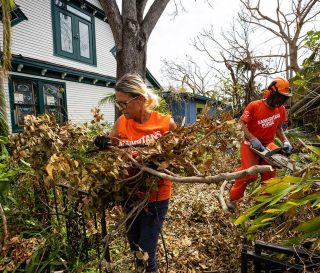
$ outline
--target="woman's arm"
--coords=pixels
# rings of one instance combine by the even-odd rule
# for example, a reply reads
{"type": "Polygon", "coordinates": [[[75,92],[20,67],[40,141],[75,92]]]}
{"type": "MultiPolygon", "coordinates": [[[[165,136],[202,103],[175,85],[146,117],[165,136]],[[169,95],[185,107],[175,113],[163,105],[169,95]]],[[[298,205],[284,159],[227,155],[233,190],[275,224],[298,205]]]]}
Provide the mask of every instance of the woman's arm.
{"type": "Polygon", "coordinates": [[[175,130],[177,126],[172,117],[170,120],[169,127],[169,131],[174,131],[175,130]]]}
{"type": "Polygon", "coordinates": [[[118,133],[119,119],[119,117],[114,124],[109,134],[109,136],[111,140],[112,143],[116,145],[118,145],[119,141],[118,140],[118,135],[119,137],[118,133]]]}

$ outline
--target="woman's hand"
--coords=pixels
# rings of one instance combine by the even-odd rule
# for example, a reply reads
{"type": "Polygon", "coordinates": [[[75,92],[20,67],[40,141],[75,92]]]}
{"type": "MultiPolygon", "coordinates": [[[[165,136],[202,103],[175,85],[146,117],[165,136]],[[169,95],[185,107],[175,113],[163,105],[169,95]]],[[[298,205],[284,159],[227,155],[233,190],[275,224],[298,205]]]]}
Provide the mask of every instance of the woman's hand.
{"type": "Polygon", "coordinates": [[[107,148],[107,147],[112,145],[111,142],[110,138],[106,136],[97,136],[94,141],[94,143],[99,149],[103,150],[107,148]]]}

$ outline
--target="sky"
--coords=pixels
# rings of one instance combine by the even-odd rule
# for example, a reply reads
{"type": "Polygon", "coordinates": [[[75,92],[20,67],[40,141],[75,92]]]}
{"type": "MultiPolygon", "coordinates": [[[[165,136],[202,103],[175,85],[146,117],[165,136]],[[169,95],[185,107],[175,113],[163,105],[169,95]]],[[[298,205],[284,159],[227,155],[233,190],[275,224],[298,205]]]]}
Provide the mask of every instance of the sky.
{"type": "MultiPolygon", "coordinates": [[[[186,0],[182,1],[187,11],[181,12],[175,17],[171,16],[175,8],[173,0],[171,0],[160,18],[149,39],[147,53],[147,67],[159,82],[163,85],[166,81],[161,72],[162,62],[160,61],[164,59],[171,60],[176,60],[179,62],[186,60],[186,55],[190,55],[202,68],[207,69],[203,64],[206,58],[204,54],[199,53],[191,44],[194,37],[204,29],[209,29],[213,24],[215,37],[219,36],[222,31],[230,28],[233,19],[237,14],[240,9],[240,0],[186,0]],[[212,8],[208,5],[207,1],[211,3],[212,8]]],[[[274,53],[278,53],[281,42],[277,41],[269,43],[266,47],[265,41],[270,33],[265,30],[261,30],[255,34],[254,42],[256,43],[255,47],[261,52],[267,48],[267,52],[272,49],[274,53]]],[[[261,4],[263,12],[270,16],[275,13],[277,0],[263,0],[261,4]]],[[[288,0],[281,0],[281,8],[287,5],[292,1],[288,0]]]]}
{"type": "Polygon", "coordinates": [[[216,32],[220,33],[223,26],[230,25],[234,13],[235,15],[239,7],[237,3],[240,1],[236,0],[216,0],[212,1],[212,8],[205,0],[186,0],[188,1],[183,1],[186,11],[179,11],[179,14],[175,17],[171,16],[175,8],[173,1],[170,1],[164,12],[160,18],[149,39],[147,53],[147,67],[161,84],[164,80],[161,75],[162,59],[173,60],[177,59],[181,61],[185,60],[185,55],[190,55],[200,62],[205,57],[201,54],[199,54],[191,44],[193,38],[205,28],[209,28],[212,24],[216,32]]]}

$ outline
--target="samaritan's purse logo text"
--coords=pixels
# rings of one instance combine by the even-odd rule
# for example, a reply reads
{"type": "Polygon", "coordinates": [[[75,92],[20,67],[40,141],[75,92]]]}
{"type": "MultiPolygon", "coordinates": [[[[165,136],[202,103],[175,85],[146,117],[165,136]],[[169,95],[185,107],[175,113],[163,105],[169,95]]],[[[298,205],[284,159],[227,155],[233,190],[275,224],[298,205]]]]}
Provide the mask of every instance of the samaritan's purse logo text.
{"type": "Polygon", "coordinates": [[[259,120],[258,119],[258,124],[262,126],[262,128],[264,128],[271,127],[274,123],[275,120],[280,118],[280,113],[279,113],[277,114],[276,114],[272,116],[265,119],[259,120]]]}

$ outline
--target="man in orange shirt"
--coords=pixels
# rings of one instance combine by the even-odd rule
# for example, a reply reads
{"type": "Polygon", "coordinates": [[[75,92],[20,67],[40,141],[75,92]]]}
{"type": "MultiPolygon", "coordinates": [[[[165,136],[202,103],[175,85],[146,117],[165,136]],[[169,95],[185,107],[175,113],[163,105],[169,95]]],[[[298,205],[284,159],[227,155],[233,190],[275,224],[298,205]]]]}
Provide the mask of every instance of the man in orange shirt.
{"type": "MultiPolygon", "coordinates": [[[[251,147],[257,150],[263,151],[268,144],[274,142],[275,135],[281,140],[283,144],[282,148],[287,152],[291,151],[292,147],[285,135],[282,128],[282,123],[287,121],[286,112],[284,104],[287,99],[292,96],[291,90],[289,86],[289,82],[283,78],[279,77],[273,80],[265,91],[265,99],[254,101],[249,104],[245,109],[240,119],[240,123],[244,132],[244,138],[241,144],[241,167],[237,170],[243,170],[255,165],[268,165],[268,163],[262,160],[259,155],[253,152],[250,147],[251,147]]],[[[233,201],[237,200],[243,197],[247,184],[257,179],[258,174],[235,179],[235,182],[230,191],[230,200],[233,201]]],[[[276,176],[276,174],[274,170],[273,172],[261,173],[261,180],[265,181],[276,176]]],[[[232,202],[229,202],[231,207],[232,202]]]]}
{"type": "MultiPolygon", "coordinates": [[[[113,140],[117,140],[119,146],[129,145],[144,144],[151,140],[155,140],[176,128],[176,124],[170,115],[165,115],[152,110],[158,103],[158,96],[148,89],[141,77],[137,74],[127,74],[118,80],[115,86],[116,96],[115,104],[122,113],[122,114],[115,123],[109,136],[113,140]]],[[[163,179],[158,182],[158,191],[149,191],[149,198],[147,206],[127,221],[127,235],[130,246],[133,251],[138,251],[140,248],[149,255],[145,273],[157,273],[156,253],[158,238],[168,209],[169,201],[171,194],[171,181],[163,179]]],[[[102,149],[107,147],[108,137],[104,136],[98,136],[95,141],[96,146],[102,149]]],[[[128,213],[132,208],[132,200],[128,200],[124,209],[128,213]]],[[[139,197],[144,198],[146,193],[144,192],[139,192],[139,197]]],[[[143,266],[142,261],[136,260],[138,266],[143,266]]],[[[128,151],[134,157],[136,156],[135,151],[128,151]]]]}

